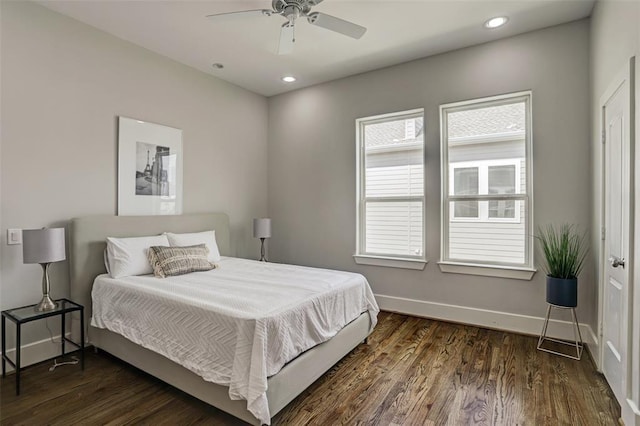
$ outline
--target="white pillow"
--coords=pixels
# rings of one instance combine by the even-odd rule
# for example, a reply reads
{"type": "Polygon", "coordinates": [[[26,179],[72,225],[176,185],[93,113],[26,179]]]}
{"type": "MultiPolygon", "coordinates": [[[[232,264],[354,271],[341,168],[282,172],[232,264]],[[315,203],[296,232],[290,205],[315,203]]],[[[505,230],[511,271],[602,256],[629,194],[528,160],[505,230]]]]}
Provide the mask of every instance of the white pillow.
{"type": "Polygon", "coordinates": [[[215,237],[215,231],[205,231],[203,232],[174,234],[176,233],[164,233],[168,238],[170,245],[174,247],[191,246],[201,244],[205,244],[209,251],[208,260],[211,262],[219,262],[221,258],[215,237]]]}
{"type": "Polygon", "coordinates": [[[107,274],[111,275],[108,256],[107,249],[108,248],[105,248],[103,254],[103,258],[105,267],[107,274]]]}
{"type": "Polygon", "coordinates": [[[128,238],[119,238],[107,237],[107,255],[109,267],[109,273],[112,278],[149,274],[153,273],[153,270],[147,259],[147,251],[150,246],[169,246],[168,236],[162,235],[157,236],[136,237],[128,238]]]}

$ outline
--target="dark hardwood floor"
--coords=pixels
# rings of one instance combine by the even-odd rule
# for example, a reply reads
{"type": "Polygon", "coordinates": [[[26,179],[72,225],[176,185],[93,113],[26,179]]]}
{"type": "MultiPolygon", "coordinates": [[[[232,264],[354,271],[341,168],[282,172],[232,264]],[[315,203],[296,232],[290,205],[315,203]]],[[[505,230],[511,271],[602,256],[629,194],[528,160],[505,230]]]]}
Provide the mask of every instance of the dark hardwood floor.
{"type": "MultiPolygon", "coordinates": [[[[367,344],[361,344],[273,419],[274,425],[360,425],[618,425],[620,409],[603,377],[597,373],[586,351],[581,361],[573,361],[536,350],[536,338],[532,337],[382,312],[378,324],[367,344]]],[[[49,373],[50,362],[31,367],[23,371],[22,396],[14,396],[14,375],[8,375],[1,383],[0,421],[3,425],[142,424],[186,425],[191,424],[232,425],[243,423],[175,389],[104,353],[95,354],[89,349],[84,373],[76,366],[66,366],[49,373]]]]}

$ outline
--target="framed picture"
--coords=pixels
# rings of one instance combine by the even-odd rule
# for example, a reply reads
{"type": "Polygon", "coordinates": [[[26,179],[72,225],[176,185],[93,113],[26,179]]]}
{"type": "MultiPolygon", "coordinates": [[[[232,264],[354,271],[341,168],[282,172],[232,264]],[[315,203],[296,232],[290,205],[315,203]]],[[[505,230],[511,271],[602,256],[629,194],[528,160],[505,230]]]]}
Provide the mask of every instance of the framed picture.
{"type": "Polygon", "coordinates": [[[161,125],[119,116],[118,149],[118,215],[176,215],[182,213],[182,130],[161,125]]]}

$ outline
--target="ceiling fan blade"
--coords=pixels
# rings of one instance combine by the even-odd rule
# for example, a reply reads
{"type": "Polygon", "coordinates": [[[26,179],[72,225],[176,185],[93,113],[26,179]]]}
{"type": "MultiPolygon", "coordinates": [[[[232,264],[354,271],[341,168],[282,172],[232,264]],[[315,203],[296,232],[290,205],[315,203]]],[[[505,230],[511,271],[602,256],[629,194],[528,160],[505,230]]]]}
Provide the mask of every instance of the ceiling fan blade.
{"type": "Polygon", "coordinates": [[[256,10],[248,10],[229,12],[214,14],[206,15],[206,17],[212,20],[223,19],[221,18],[228,19],[253,17],[266,16],[270,16],[274,14],[274,11],[267,9],[258,9],[256,10]]]}
{"type": "Polygon", "coordinates": [[[348,21],[326,14],[318,12],[308,14],[307,18],[309,23],[356,39],[360,39],[364,35],[367,30],[366,28],[348,21]]]}
{"type": "Polygon", "coordinates": [[[278,55],[283,55],[292,53],[295,41],[294,26],[287,22],[282,25],[278,50],[278,55]]]}

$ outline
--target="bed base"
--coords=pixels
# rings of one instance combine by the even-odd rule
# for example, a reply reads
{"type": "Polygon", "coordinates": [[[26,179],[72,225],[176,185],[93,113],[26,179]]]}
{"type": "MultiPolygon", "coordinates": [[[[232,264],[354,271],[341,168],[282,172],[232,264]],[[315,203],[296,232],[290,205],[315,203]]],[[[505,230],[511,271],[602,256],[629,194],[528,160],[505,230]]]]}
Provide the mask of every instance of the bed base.
{"type": "MultiPolygon", "coordinates": [[[[90,327],[89,331],[91,343],[96,347],[197,398],[252,425],[261,424],[247,409],[245,400],[230,400],[228,392],[228,387],[205,381],[199,376],[165,357],[132,342],[120,335],[104,329],[90,327]]],[[[366,312],[349,324],[331,339],[305,352],[286,365],[275,375],[268,379],[267,397],[271,416],[276,414],[346,355],[366,339],[369,334],[370,324],[370,315],[366,312]]]]}

